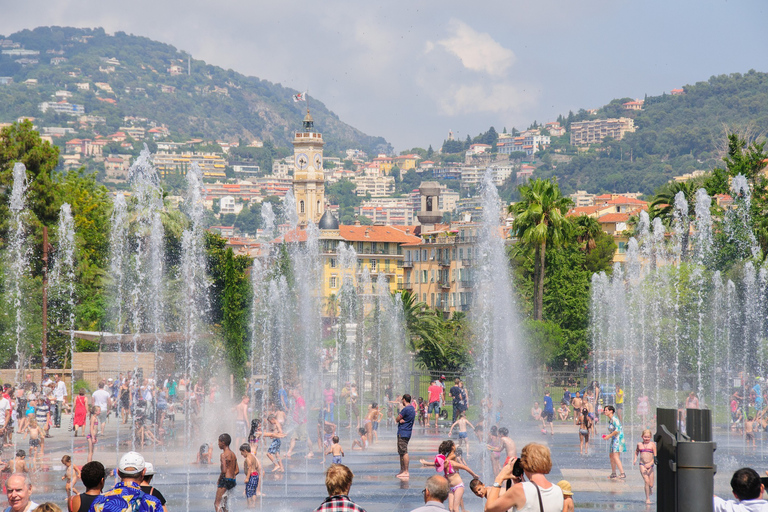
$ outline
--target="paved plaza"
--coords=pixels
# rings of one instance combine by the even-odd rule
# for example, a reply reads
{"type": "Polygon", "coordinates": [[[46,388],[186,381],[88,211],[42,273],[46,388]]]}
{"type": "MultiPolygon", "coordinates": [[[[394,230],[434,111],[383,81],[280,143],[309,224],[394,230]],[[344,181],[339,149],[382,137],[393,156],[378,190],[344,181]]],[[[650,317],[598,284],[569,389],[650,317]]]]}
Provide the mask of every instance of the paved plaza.
{"type": "MultiPolygon", "coordinates": [[[[656,504],[645,507],[643,485],[637,466],[631,466],[632,455],[629,451],[623,457],[627,480],[608,480],[610,469],[605,441],[597,441],[590,456],[579,456],[577,431],[573,425],[556,423],[555,436],[543,435],[532,421],[508,425],[519,450],[525,444],[533,441],[546,443],[552,449],[554,466],[550,476],[550,481],[569,480],[573,487],[577,510],[655,510],[656,504]]],[[[403,482],[394,477],[399,470],[394,431],[382,429],[379,443],[365,452],[349,450],[348,429],[340,432],[346,454],[344,461],[355,474],[350,497],[370,512],[408,511],[422,504],[422,491],[426,478],[436,473],[433,468],[421,468],[418,458],[434,459],[439,443],[447,437],[447,428],[425,430],[416,426],[410,446],[411,460],[411,480],[403,482]]],[[[168,499],[170,511],[211,511],[219,464],[203,466],[190,464],[195,458],[195,450],[186,451],[181,447],[185,442],[179,437],[176,447],[147,447],[140,451],[158,468],[154,483],[168,499]]],[[[274,511],[314,510],[326,496],[323,472],[325,468],[319,459],[307,459],[298,451],[287,465],[285,475],[272,474],[262,447],[258,455],[266,470],[263,485],[264,498],[260,502],[260,509],[274,511]]],[[[71,434],[64,428],[51,430],[53,438],[47,440],[47,453],[42,470],[34,475],[36,501],[52,501],[61,505],[65,503],[60,458],[63,453],[72,453],[76,464],[85,464],[87,451],[85,438],[75,438],[73,452],[71,434]]],[[[762,473],[768,466],[765,456],[768,449],[768,441],[746,450],[740,437],[716,434],[718,445],[715,459],[718,469],[715,482],[716,493],[724,497],[730,497],[729,480],[734,470],[744,465],[750,466],[762,473]]],[[[107,435],[99,440],[96,458],[112,469],[117,462],[115,425],[113,420],[107,427],[107,435]]],[[[493,478],[489,470],[484,470],[479,441],[472,440],[468,464],[490,484],[493,478]]],[[[245,510],[242,480],[240,476],[231,510],[245,510]]],[[[467,490],[465,503],[467,511],[481,511],[484,503],[467,490]]],[[[626,429],[628,450],[633,449],[632,437],[639,439],[639,429],[626,429]]],[[[20,448],[27,449],[28,442],[17,436],[20,448]]],[[[2,458],[7,461],[12,449],[6,448],[2,458]]],[[[214,462],[218,461],[219,450],[214,447],[214,462]]],[[[462,474],[465,484],[469,484],[470,476],[462,474]]],[[[597,429],[601,435],[605,427],[602,423],[597,429]]],[[[108,488],[115,481],[109,477],[108,488]]],[[[121,436],[127,438],[124,426],[121,436]]]]}

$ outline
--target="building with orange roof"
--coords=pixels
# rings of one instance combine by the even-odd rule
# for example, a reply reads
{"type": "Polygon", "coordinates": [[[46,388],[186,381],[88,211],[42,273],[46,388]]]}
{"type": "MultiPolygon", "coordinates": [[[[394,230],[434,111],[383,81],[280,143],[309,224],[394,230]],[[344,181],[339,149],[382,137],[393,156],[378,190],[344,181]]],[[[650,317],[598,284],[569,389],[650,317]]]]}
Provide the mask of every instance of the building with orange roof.
{"type": "MultiPolygon", "coordinates": [[[[322,265],[322,292],[325,300],[338,294],[341,288],[343,276],[338,260],[338,251],[341,243],[345,243],[357,252],[357,267],[354,273],[356,280],[360,278],[364,269],[368,269],[373,283],[380,279],[386,279],[391,293],[402,287],[403,277],[403,246],[407,244],[418,244],[422,240],[413,234],[412,228],[387,226],[341,225],[333,218],[334,225],[329,226],[324,223],[325,217],[332,217],[329,211],[321,220],[319,245],[322,265]]],[[[276,237],[273,243],[307,243],[307,231],[300,227],[276,237]]]]}

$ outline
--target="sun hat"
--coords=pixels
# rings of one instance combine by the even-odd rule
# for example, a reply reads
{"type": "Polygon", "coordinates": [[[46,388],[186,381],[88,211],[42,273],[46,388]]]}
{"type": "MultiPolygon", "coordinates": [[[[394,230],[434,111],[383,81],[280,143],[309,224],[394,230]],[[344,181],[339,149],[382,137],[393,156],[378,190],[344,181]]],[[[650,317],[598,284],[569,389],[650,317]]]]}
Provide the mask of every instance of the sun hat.
{"type": "Polygon", "coordinates": [[[152,463],[146,462],[145,465],[145,469],[144,476],[151,476],[155,474],[155,472],[154,467],[152,463]]]}
{"type": "Polygon", "coordinates": [[[564,496],[573,496],[572,488],[570,483],[566,480],[562,480],[557,483],[557,484],[562,490],[564,496]]]}

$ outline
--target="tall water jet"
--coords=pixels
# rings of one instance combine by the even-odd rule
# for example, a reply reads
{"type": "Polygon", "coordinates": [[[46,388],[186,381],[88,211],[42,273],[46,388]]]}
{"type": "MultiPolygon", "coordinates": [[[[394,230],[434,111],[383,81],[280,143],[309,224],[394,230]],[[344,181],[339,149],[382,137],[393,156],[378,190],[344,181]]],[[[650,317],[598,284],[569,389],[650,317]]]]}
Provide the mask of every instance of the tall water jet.
{"type": "MultiPolygon", "coordinates": [[[[204,243],[204,229],[203,222],[205,211],[202,194],[202,172],[195,161],[186,174],[187,187],[184,204],[184,209],[190,220],[190,226],[182,234],[182,248],[180,270],[180,276],[183,289],[181,295],[182,332],[184,343],[184,360],[183,367],[188,377],[197,373],[195,352],[195,348],[200,338],[205,318],[209,311],[208,289],[210,284],[207,275],[207,264],[204,243]]],[[[184,409],[185,427],[185,436],[187,451],[191,451],[192,423],[192,412],[187,402],[184,409]]],[[[186,506],[188,511],[190,506],[190,491],[191,477],[189,468],[187,465],[187,483],[186,506]]]]}
{"type": "Polygon", "coordinates": [[[275,223],[275,215],[272,204],[273,203],[268,202],[262,203],[261,214],[262,221],[263,227],[263,237],[268,241],[272,239],[274,235],[275,223]]]}
{"type": "MultiPolygon", "coordinates": [[[[72,362],[76,351],[75,336],[75,253],[75,236],[74,221],[71,211],[71,206],[65,202],[60,208],[58,228],[58,242],[56,247],[54,264],[50,280],[52,291],[52,297],[58,306],[57,311],[60,325],[66,325],[69,332],[69,348],[70,368],[74,369],[72,362]]],[[[71,378],[71,396],[75,396],[74,384],[76,379],[71,378]]],[[[70,448],[74,451],[74,437],[70,448]]]]}
{"type": "MultiPolygon", "coordinates": [[[[481,192],[482,204],[482,222],[478,232],[477,263],[473,273],[476,278],[476,296],[473,306],[473,327],[481,355],[478,371],[481,377],[483,398],[492,400],[494,414],[500,399],[505,404],[513,404],[520,394],[516,391],[525,388],[527,360],[523,345],[515,335],[520,331],[512,291],[509,261],[502,232],[501,221],[502,208],[501,201],[493,181],[492,169],[488,168],[485,173],[481,192]]],[[[485,425],[491,425],[490,418],[485,418],[485,425]]]]}
{"type": "Polygon", "coordinates": [[[9,226],[9,247],[8,256],[10,264],[9,284],[11,308],[14,312],[13,321],[13,326],[16,354],[16,382],[21,382],[21,374],[27,362],[28,349],[25,337],[27,328],[25,316],[24,280],[28,277],[29,269],[29,248],[27,242],[26,207],[26,193],[28,186],[25,166],[21,163],[15,163],[13,170],[13,185],[9,204],[11,215],[11,220],[9,226]]]}

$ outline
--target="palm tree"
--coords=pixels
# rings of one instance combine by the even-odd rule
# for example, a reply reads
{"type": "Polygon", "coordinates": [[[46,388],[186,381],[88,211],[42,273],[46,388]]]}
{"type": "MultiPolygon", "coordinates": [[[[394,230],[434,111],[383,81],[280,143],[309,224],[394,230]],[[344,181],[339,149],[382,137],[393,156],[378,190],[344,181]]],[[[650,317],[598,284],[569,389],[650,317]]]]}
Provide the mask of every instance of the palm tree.
{"type": "Polygon", "coordinates": [[[522,199],[517,203],[510,205],[509,210],[515,217],[512,228],[514,234],[524,246],[532,247],[534,251],[534,320],[542,320],[543,315],[543,303],[546,247],[548,243],[555,244],[563,243],[571,233],[573,228],[571,221],[566,217],[566,213],[573,203],[570,199],[563,196],[556,181],[538,179],[526,185],[522,185],[518,188],[522,199]]]}
{"type": "Polygon", "coordinates": [[[700,186],[696,181],[686,181],[684,182],[676,182],[672,183],[662,191],[655,195],[650,205],[650,212],[653,218],[659,216],[666,224],[671,221],[674,210],[675,196],[680,192],[682,192],[688,204],[688,214],[689,218],[695,216],[696,192],[700,186]]]}
{"type": "Polygon", "coordinates": [[[404,290],[400,292],[402,301],[405,321],[407,330],[409,334],[409,341],[412,349],[416,352],[423,349],[433,350],[441,354],[444,352],[441,342],[443,338],[443,333],[442,316],[435,310],[430,309],[426,303],[418,301],[417,296],[408,290],[404,290]]]}
{"type": "Polygon", "coordinates": [[[573,221],[573,223],[577,233],[577,240],[583,245],[582,249],[588,254],[596,247],[596,240],[602,233],[602,228],[596,219],[585,215],[581,215],[573,221]]]}
{"type": "Polygon", "coordinates": [[[661,217],[663,222],[668,226],[671,225],[674,213],[675,198],[678,193],[682,193],[687,202],[688,208],[686,218],[681,220],[683,223],[681,237],[681,257],[683,260],[687,259],[688,249],[688,243],[691,219],[695,217],[696,195],[698,188],[701,188],[697,181],[673,182],[664,190],[655,195],[650,207],[650,212],[653,217],[661,217]]]}

